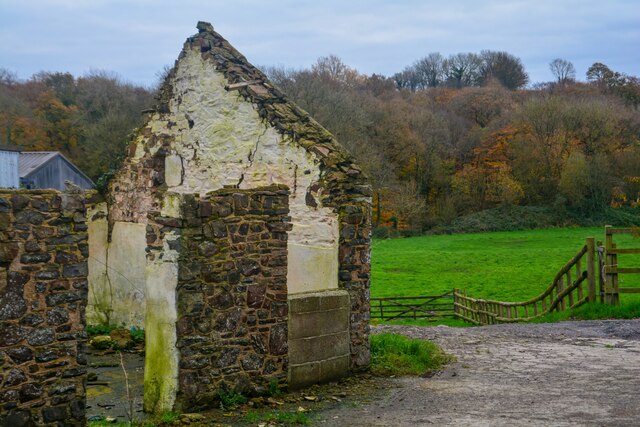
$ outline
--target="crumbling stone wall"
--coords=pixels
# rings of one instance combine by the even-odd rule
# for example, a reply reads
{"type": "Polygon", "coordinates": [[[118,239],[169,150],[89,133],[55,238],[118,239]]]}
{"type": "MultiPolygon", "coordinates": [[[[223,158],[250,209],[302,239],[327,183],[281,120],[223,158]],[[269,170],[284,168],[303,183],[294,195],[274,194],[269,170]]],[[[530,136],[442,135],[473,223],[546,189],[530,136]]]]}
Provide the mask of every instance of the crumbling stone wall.
{"type": "Polygon", "coordinates": [[[87,262],[88,250],[84,200],[82,194],[68,194],[42,190],[20,191],[0,190],[0,424],[8,426],[37,425],[85,425],[85,351],[86,341],[84,313],[87,293],[87,262]]]}
{"type": "Polygon", "coordinates": [[[281,386],[286,386],[288,341],[287,324],[287,231],[291,229],[288,204],[288,190],[281,185],[251,190],[223,189],[210,193],[203,199],[185,205],[183,212],[190,227],[183,230],[181,244],[181,271],[177,289],[178,319],[177,328],[180,361],[178,403],[182,410],[212,405],[216,402],[218,389],[233,390],[247,395],[266,391],[270,382],[274,381],[281,386]]]}
{"type": "Polygon", "coordinates": [[[362,194],[367,190],[356,189],[352,190],[349,185],[342,187],[342,194],[334,200],[338,207],[340,222],[340,238],[338,260],[340,266],[339,275],[339,288],[347,291],[350,299],[350,368],[354,371],[360,371],[367,368],[370,362],[369,336],[370,306],[370,263],[371,241],[371,207],[369,199],[362,194]]]}
{"type": "MultiPolygon", "coordinates": [[[[175,326],[185,315],[179,299],[196,297],[183,290],[183,277],[189,270],[189,263],[181,251],[186,242],[200,237],[193,225],[203,218],[191,216],[190,200],[207,200],[208,194],[230,188],[242,194],[276,184],[288,188],[289,228],[286,241],[286,287],[281,302],[304,299],[304,305],[321,307],[322,302],[336,295],[341,325],[339,334],[331,324],[333,312],[312,314],[323,321],[311,331],[303,330],[308,312],[285,313],[287,340],[301,339],[319,348],[333,335],[335,351],[316,353],[323,358],[311,360],[288,347],[287,358],[295,360],[301,369],[289,370],[291,385],[332,379],[367,367],[369,360],[369,271],[371,190],[365,176],[330,133],[294,104],[207,23],[198,23],[198,34],[188,38],[175,65],[161,89],[157,107],[148,113],[147,122],[134,134],[123,166],[109,185],[107,220],[98,214],[99,228],[108,241],[96,253],[104,258],[104,272],[92,271],[90,276],[101,278],[95,285],[110,288],[92,290],[91,318],[141,322],[142,316],[132,316],[132,311],[143,310],[147,349],[145,365],[145,409],[156,411],[171,410],[177,402],[186,406],[187,395],[196,399],[196,393],[182,388],[185,370],[205,368],[177,366],[204,361],[205,344],[183,340],[175,326]],[[133,301],[137,304],[113,304],[110,313],[102,299],[133,301]],[[111,273],[126,275],[126,280],[107,280],[111,273]],[[135,260],[127,271],[119,260],[135,260]],[[315,372],[312,376],[296,378],[297,372],[315,372]]],[[[221,380],[236,384],[216,365],[213,352],[207,366],[214,366],[209,376],[192,374],[192,379],[202,381],[197,390],[211,392],[221,380]]],[[[215,337],[219,342],[226,326],[224,322],[214,326],[205,342],[215,337]]],[[[238,244],[235,251],[250,257],[252,248],[238,244]]],[[[261,386],[260,377],[246,372],[257,388],[261,386]]],[[[237,349],[243,341],[239,338],[224,343],[237,349]]],[[[240,354],[235,369],[244,373],[240,354]]],[[[207,314],[216,317],[214,303],[207,314]]],[[[102,268],[97,261],[92,268],[102,268]]]]}

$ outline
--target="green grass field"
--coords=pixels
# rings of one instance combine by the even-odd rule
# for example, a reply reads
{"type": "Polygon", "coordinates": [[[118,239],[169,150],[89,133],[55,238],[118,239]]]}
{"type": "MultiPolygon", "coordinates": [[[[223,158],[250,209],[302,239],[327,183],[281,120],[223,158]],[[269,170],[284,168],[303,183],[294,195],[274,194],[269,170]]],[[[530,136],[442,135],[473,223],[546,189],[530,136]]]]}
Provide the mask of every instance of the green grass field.
{"type": "MultiPolygon", "coordinates": [[[[583,245],[587,237],[595,237],[596,241],[604,239],[604,228],[555,228],[534,230],[448,235],[427,236],[387,240],[375,239],[372,244],[371,297],[382,297],[435,295],[449,291],[454,288],[467,289],[469,296],[506,301],[523,301],[538,295],[548,286],[556,273],[583,245]]],[[[631,267],[640,267],[640,255],[619,255],[619,264],[631,267]]],[[[621,247],[640,247],[640,239],[629,236],[615,236],[621,247]]],[[[640,286],[640,274],[620,276],[620,286],[640,286]]],[[[621,301],[637,299],[636,295],[621,295],[621,301]]]]}

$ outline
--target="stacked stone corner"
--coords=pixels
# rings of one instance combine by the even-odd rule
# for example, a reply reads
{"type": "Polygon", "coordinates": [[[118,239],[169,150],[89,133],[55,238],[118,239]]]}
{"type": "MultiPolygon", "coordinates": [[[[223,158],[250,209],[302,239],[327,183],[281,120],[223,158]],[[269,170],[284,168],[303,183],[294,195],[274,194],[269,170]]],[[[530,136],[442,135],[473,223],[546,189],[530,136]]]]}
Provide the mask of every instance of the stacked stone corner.
{"type": "Polygon", "coordinates": [[[0,424],[8,426],[47,425],[85,425],[85,390],[86,356],[85,309],[87,298],[87,264],[88,250],[84,195],[42,190],[0,190],[0,424]]]}

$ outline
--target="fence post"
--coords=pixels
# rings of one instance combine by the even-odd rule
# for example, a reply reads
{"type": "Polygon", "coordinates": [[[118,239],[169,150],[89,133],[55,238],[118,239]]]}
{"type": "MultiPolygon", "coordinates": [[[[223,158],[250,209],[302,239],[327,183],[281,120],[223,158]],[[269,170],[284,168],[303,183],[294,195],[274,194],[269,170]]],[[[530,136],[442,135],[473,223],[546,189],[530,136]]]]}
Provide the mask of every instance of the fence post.
{"type": "MultiPolygon", "coordinates": [[[[564,284],[564,276],[561,276],[556,283],[556,297],[557,297],[561,294],[565,287],[564,284]]],[[[565,299],[564,297],[559,300],[557,305],[556,306],[556,311],[560,312],[566,309],[566,304],[565,299]]],[[[569,285],[571,284],[566,284],[569,285]]]]}
{"type": "Polygon", "coordinates": [[[455,287],[453,291],[453,296],[454,312],[455,318],[459,318],[459,310],[457,304],[456,306],[457,300],[457,295],[458,291],[455,287]]]}
{"type": "Polygon", "coordinates": [[[588,301],[592,303],[596,302],[596,292],[595,251],[595,240],[593,237],[589,237],[586,239],[587,253],[587,269],[588,291],[588,301]]]}
{"type": "Polygon", "coordinates": [[[613,305],[619,305],[619,294],[617,293],[618,283],[618,277],[617,272],[613,272],[617,267],[617,255],[610,252],[615,246],[613,239],[612,227],[606,224],[605,229],[605,273],[606,271],[605,280],[605,303],[613,305]]]}

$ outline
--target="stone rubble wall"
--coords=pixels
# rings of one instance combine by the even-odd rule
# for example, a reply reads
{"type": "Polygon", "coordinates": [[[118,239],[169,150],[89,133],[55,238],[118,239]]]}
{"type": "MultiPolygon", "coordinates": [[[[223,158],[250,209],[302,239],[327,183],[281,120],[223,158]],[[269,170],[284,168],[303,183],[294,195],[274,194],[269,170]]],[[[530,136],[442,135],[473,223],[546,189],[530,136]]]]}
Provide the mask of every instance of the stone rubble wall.
{"type": "MultiPolygon", "coordinates": [[[[197,407],[224,386],[240,390],[263,387],[267,377],[283,381],[289,368],[287,302],[297,294],[340,292],[341,323],[339,351],[328,358],[338,360],[339,372],[356,371],[366,369],[369,362],[369,294],[371,215],[371,191],[367,178],[329,132],[289,100],[207,23],[198,23],[199,33],[189,39],[161,90],[158,104],[132,139],[124,165],[109,184],[108,204],[106,270],[95,275],[112,288],[93,291],[92,296],[105,295],[105,300],[125,299],[136,303],[145,313],[147,348],[145,378],[145,409],[159,411],[175,407],[197,407]],[[255,232],[256,243],[243,242],[245,228],[235,230],[235,222],[252,224],[255,215],[239,210],[212,219],[193,210],[219,203],[218,197],[251,198],[269,184],[287,187],[288,230],[282,231],[284,246],[264,232],[255,232]],[[113,270],[121,270],[111,253],[125,254],[127,244],[146,253],[146,259],[131,267],[140,273],[128,275],[127,280],[106,280],[113,270]],[[244,275],[241,260],[251,260],[262,251],[274,251],[273,258],[282,259],[285,266],[260,266],[260,273],[244,275]],[[278,292],[268,294],[260,307],[249,306],[249,293],[274,286],[275,277],[284,280],[278,292]],[[122,241],[118,227],[138,230],[136,242],[122,241]],[[224,247],[224,251],[200,253],[199,245],[206,241],[224,247]],[[214,223],[223,223],[228,235],[210,234],[214,223]],[[247,331],[258,331],[263,336],[261,344],[253,342],[247,331]],[[272,340],[284,341],[273,355],[272,340]],[[191,314],[185,307],[193,307],[203,311],[191,314]]],[[[112,313],[105,309],[98,313],[101,317],[130,322],[134,307],[114,303],[112,313]]],[[[312,332],[319,342],[332,331],[330,326],[312,332]]],[[[264,205],[263,222],[269,224],[273,214],[264,205]]],[[[295,331],[293,336],[311,338],[305,331],[295,331]]],[[[335,377],[319,375],[318,381],[335,377]]]]}
{"type": "Polygon", "coordinates": [[[362,371],[368,368],[370,361],[369,333],[370,329],[370,276],[371,246],[371,206],[369,200],[361,196],[358,191],[352,192],[346,185],[341,196],[332,201],[338,205],[340,224],[340,240],[338,257],[339,267],[339,288],[348,291],[351,306],[350,311],[350,367],[352,371],[362,371]]]}
{"type": "Polygon", "coordinates": [[[85,409],[86,339],[84,314],[87,298],[87,264],[88,250],[84,195],[44,190],[0,190],[0,424],[10,426],[35,425],[85,425],[85,409]]]}
{"type": "Polygon", "coordinates": [[[178,406],[182,411],[215,404],[218,390],[233,390],[247,395],[265,392],[271,381],[285,387],[288,367],[287,233],[291,228],[289,213],[287,187],[276,185],[252,190],[224,189],[209,193],[205,198],[184,204],[183,215],[186,226],[182,231],[179,280],[177,290],[178,320],[177,326],[178,348],[180,353],[178,406]]]}
{"type": "MultiPolygon", "coordinates": [[[[303,148],[316,159],[320,173],[317,182],[310,185],[305,198],[310,205],[334,210],[338,215],[339,242],[338,247],[338,288],[346,290],[349,294],[351,307],[350,323],[351,351],[351,371],[365,370],[369,363],[369,300],[371,224],[371,188],[367,178],[351,157],[329,132],[320,125],[304,111],[288,100],[285,94],[271,84],[266,76],[251,64],[226,40],[213,30],[211,23],[198,22],[199,33],[187,39],[178,62],[198,49],[203,60],[210,63],[226,77],[228,90],[236,92],[255,108],[262,120],[282,135],[285,142],[303,148]]],[[[175,69],[160,91],[159,113],[171,110],[175,90],[171,82],[176,73],[175,69]]]]}

